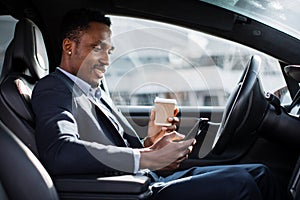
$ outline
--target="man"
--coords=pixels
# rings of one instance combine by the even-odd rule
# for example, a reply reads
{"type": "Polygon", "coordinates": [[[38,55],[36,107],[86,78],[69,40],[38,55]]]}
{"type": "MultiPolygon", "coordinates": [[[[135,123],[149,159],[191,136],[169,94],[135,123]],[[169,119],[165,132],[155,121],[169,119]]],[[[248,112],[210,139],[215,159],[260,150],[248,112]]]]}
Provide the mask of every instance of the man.
{"type": "Polygon", "coordinates": [[[175,131],[177,121],[176,117],[168,119],[173,125],[169,127],[159,127],[154,124],[155,111],[151,112],[148,130],[148,135],[142,143],[133,129],[116,107],[106,93],[101,88],[101,81],[109,64],[109,55],[113,49],[111,41],[110,19],[106,17],[98,11],[86,9],[78,9],[68,13],[62,21],[62,53],[60,66],[52,73],[38,82],[33,92],[32,103],[33,109],[36,116],[36,140],[41,161],[52,175],[65,174],[97,174],[105,176],[112,175],[143,173],[152,178],[153,199],[160,199],[256,199],[278,199],[274,182],[266,166],[260,165],[216,166],[204,167],[196,167],[183,171],[178,171],[167,177],[159,177],[155,171],[163,169],[176,170],[182,161],[186,159],[195,143],[195,139],[181,140],[185,137],[175,131]]]}

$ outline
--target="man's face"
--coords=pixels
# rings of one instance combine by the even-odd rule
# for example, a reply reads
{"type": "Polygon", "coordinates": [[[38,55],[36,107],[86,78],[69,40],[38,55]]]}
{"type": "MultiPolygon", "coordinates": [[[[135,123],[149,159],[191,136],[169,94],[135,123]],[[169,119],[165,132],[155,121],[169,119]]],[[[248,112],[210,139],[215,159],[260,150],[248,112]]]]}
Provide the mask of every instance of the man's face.
{"type": "Polygon", "coordinates": [[[111,31],[108,25],[100,23],[95,22],[91,22],[89,28],[84,32],[82,34],[78,41],[75,45],[75,50],[73,55],[72,53],[71,65],[76,69],[73,71],[77,71],[77,76],[87,82],[93,87],[97,87],[100,81],[103,77],[106,71],[109,64],[109,55],[113,49],[111,42],[111,31]]]}

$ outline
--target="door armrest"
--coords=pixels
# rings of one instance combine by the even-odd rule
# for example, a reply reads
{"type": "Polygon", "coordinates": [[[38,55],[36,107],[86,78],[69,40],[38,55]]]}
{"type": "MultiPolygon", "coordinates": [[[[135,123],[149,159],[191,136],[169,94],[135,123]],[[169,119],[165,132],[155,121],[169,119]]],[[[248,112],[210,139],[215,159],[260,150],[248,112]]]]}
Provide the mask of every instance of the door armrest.
{"type": "Polygon", "coordinates": [[[53,178],[55,186],[58,192],[78,192],[91,193],[122,194],[120,193],[129,194],[139,194],[149,190],[150,183],[150,179],[146,176],[136,175],[130,175],[112,176],[108,177],[86,176],[81,176],[75,175],[77,176],[62,176],[53,178]]]}

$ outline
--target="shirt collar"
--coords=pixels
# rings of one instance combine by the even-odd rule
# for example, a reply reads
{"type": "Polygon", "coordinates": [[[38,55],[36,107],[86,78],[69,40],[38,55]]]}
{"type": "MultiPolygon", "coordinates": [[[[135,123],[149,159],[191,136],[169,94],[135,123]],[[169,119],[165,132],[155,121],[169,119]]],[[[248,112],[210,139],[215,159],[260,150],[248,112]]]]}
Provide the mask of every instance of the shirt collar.
{"type": "Polygon", "coordinates": [[[95,92],[100,86],[100,85],[96,88],[92,88],[90,84],[89,84],[83,80],[72,74],[59,67],[56,68],[58,69],[62,72],[74,82],[85,94],[94,98],[95,96],[95,92]]]}

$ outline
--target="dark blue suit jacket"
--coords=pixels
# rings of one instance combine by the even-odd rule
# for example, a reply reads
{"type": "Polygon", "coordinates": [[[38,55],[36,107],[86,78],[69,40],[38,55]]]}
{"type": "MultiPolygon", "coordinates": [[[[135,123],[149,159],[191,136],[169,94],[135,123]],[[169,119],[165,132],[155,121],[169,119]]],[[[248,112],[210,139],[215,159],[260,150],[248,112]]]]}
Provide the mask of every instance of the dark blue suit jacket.
{"type": "Polygon", "coordinates": [[[84,174],[88,173],[92,174],[113,175],[128,173],[132,173],[134,168],[134,158],[132,148],[142,148],[143,146],[133,129],[123,116],[113,104],[110,105],[113,113],[118,119],[125,131],[124,135],[120,135],[114,126],[94,100],[86,96],[77,86],[73,81],[60,71],[57,70],[39,81],[33,91],[32,98],[32,105],[36,120],[36,140],[40,158],[43,163],[49,172],[54,175],[63,174],[84,174]],[[124,139],[128,141],[130,147],[125,144],[124,139]]]}

